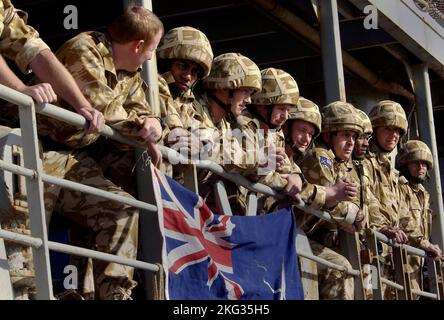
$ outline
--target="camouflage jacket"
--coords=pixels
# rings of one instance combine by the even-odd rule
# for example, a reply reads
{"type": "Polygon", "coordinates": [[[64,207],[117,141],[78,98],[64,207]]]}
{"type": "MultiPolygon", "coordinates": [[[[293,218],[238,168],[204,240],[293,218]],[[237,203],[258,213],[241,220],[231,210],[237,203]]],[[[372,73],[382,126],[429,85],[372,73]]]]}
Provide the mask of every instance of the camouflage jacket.
{"type": "Polygon", "coordinates": [[[402,198],[405,202],[408,209],[400,217],[400,226],[406,233],[409,239],[409,244],[424,249],[430,246],[431,244],[429,240],[431,235],[432,221],[432,213],[430,207],[430,196],[429,194],[422,184],[416,184],[408,181],[403,177],[399,178],[402,198]]]}
{"type": "Polygon", "coordinates": [[[237,118],[233,126],[241,131],[243,138],[243,147],[249,157],[249,161],[252,165],[252,170],[249,171],[248,178],[256,182],[262,183],[275,189],[283,189],[287,183],[287,179],[283,178],[281,174],[300,174],[302,173],[298,165],[294,163],[287,157],[284,159],[284,163],[278,168],[272,166],[261,168],[259,166],[259,157],[263,152],[265,157],[271,147],[281,148],[285,148],[285,139],[282,129],[271,130],[267,124],[248,113],[237,118]],[[255,155],[254,159],[251,155],[255,155]]]}
{"type": "MultiPolygon", "coordinates": [[[[323,144],[319,144],[314,148],[313,153],[306,157],[302,163],[301,168],[304,175],[309,183],[330,187],[334,185],[340,178],[347,177],[357,184],[358,194],[360,194],[360,188],[356,171],[351,160],[347,162],[340,162],[336,160],[333,151],[329,149],[323,144]]],[[[332,219],[339,223],[353,223],[356,217],[358,209],[360,208],[360,200],[357,196],[353,201],[342,201],[333,208],[329,210],[332,219]]],[[[336,226],[326,224],[325,222],[309,214],[305,214],[297,219],[300,220],[299,226],[308,234],[313,232],[323,225],[330,229],[336,229],[336,226]]]]}
{"type": "MultiPolygon", "coordinates": [[[[301,194],[301,198],[307,206],[315,210],[320,210],[324,207],[326,199],[326,187],[308,182],[307,182],[305,187],[301,194]]],[[[287,140],[287,143],[285,147],[286,153],[292,163],[300,166],[305,158],[311,155],[312,149],[308,150],[304,155],[298,150],[293,148],[289,145],[287,140]]],[[[301,172],[305,175],[303,171],[301,172]]]]}
{"type": "Polygon", "coordinates": [[[27,20],[27,13],[21,10],[14,8],[10,0],[0,0],[0,54],[4,57],[8,58],[14,61],[22,72],[26,73],[30,72],[29,65],[32,61],[41,51],[50,48],[39,37],[38,31],[26,24],[27,20]]]}
{"type": "MultiPolygon", "coordinates": [[[[368,222],[370,214],[371,211],[373,215],[379,215],[379,210],[380,206],[379,201],[375,196],[372,191],[372,187],[370,176],[370,172],[368,172],[368,166],[365,165],[365,162],[369,160],[364,159],[360,160],[352,160],[360,187],[360,192],[358,195],[361,209],[363,212],[368,222]]],[[[366,227],[370,227],[368,223],[366,227]]]]}
{"type": "Polygon", "coordinates": [[[399,227],[399,213],[405,210],[400,199],[400,190],[398,185],[399,173],[397,170],[392,167],[390,156],[386,153],[382,152],[373,143],[370,147],[371,152],[369,154],[366,160],[363,161],[363,165],[367,173],[368,171],[369,184],[371,191],[379,202],[379,210],[376,211],[372,210],[369,213],[369,219],[370,227],[378,229],[384,226],[399,227]]]}
{"type": "MultiPolygon", "coordinates": [[[[110,40],[107,35],[97,32],[84,32],[66,42],[58,52],[57,56],[73,76],[82,92],[94,108],[102,112],[105,118],[106,124],[114,128],[126,137],[144,143],[138,134],[140,128],[136,120],[146,117],[160,117],[160,115],[154,115],[145,97],[146,84],[142,79],[139,72],[129,72],[115,69],[112,53],[110,40]]],[[[81,128],[77,128],[55,120],[44,117],[39,117],[39,133],[49,136],[54,141],[76,148],[80,148],[95,142],[100,137],[97,133],[88,134],[81,128]]],[[[69,104],[62,100],[57,104],[69,110],[75,111],[69,104]]]]}

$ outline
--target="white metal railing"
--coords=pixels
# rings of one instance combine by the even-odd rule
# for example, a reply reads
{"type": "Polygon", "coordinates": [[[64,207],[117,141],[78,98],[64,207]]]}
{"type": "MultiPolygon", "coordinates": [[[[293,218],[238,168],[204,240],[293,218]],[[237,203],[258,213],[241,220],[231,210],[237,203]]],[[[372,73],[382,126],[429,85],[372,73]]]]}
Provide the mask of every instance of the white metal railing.
{"type": "MultiPolygon", "coordinates": [[[[39,113],[79,127],[86,127],[87,121],[80,115],[50,104],[43,104],[35,105],[30,97],[0,84],[0,98],[8,101],[19,106],[23,142],[24,146],[24,156],[26,168],[0,160],[0,168],[27,177],[28,202],[31,221],[31,236],[27,236],[0,230],[0,237],[15,242],[28,245],[33,248],[36,277],[37,299],[52,299],[52,283],[50,274],[48,250],[52,250],[119,263],[151,271],[158,271],[157,265],[141,261],[119,257],[114,255],[59,243],[47,240],[43,203],[42,182],[52,183],[67,188],[80,191],[123,203],[155,213],[158,209],[155,205],[111,193],[74,182],[44,174],[38,160],[37,137],[35,118],[35,111],[39,113]],[[34,159],[30,163],[29,158],[34,159]]],[[[253,183],[241,175],[227,172],[219,165],[208,160],[197,160],[192,162],[197,168],[206,169],[224,178],[247,188],[252,191],[281,198],[281,194],[269,187],[259,183],[253,183]]],[[[361,275],[360,270],[350,270],[307,252],[298,251],[299,256],[306,258],[356,277],[361,275]]],[[[137,142],[126,139],[107,125],[100,132],[100,134],[120,142],[136,147],[141,147],[137,142]]],[[[182,164],[189,164],[190,161],[175,151],[164,146],[160,146],[163,157],[167,159],[172,159],[182,164]]],[[[334,222],[329,213],[324,211],[313,210],[302,203],[295,206],[326,221],[334,222]]],[[[407,246],[407,250],[425,255],[420,249],[407,246]]],[[[390,285],[399,286],[387,280],[381,280],[390,285]]],[[[427,297],[430,293],[417,292],[427,297]]]]}

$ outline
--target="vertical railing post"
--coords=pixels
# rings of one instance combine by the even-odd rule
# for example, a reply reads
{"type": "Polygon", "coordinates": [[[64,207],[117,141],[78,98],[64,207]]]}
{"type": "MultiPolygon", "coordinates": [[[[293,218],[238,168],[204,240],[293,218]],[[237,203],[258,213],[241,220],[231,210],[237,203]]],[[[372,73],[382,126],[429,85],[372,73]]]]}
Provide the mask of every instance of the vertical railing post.
{"type": "Polygon", "coordinates": [[[372,278],[373,296],[373,300],[383,300],[383,296],[381,276],[381,269],[378,252],[377,241],[376,237],[374,233],[371,229],[366,229],[366,240],[371,257],[370,260],[372,268],[371,276],[372,278]]]}
{"type": "Polygon", "coordinates": [[[428,275],[427,279],[429,286],[429,291],[437,295],[437,300],[443,299],[442,294],[442,293],[439,286],[439,277],[437,265],[437,263],[439,268],[439,261],[435,261],[431,259],[425,259],[425,263],[427,267],[427,273],[428,275]]]}
{"type": "Polygon", "coordinates": [[[339,237],[340,241],[341,253],[347,258],[351,265],[353,269],[360,271],[360,275],[354,277],[355,300],[365,300],[366,296],[364,290],[363,275],[360,256],[360,245],[359,236],[357,232],[352,234],[341,230],[339,230],[339,237]]]}
{"type": "Polygon", "coordinates": [[[399,284],[404,287],[404,290],[397,290],[398,300],[412,300],[411,286],[411,282],[409,272],[408,274],[407,256],[406,252],[404,248],[400,246],[392,247],[395,275],[395,282],[399,284]]]}
{"type": "Polygon", "coordinates": [[[337,4],[337,0],[323,0],[319,2],[320,8],[320,23],[321,45],[323,66],[325,83],[326,103],[329,103],[335,101],[346,101],[345,81],[343,67],[342,52],[340,34],[339,22],[337,4]]]}
{"type": "Polygon", "coordinates": [[[28,168],[34,170],[38,174],[33,178],[26,178],[27,199],[29,211],[31,232],[32,236],[42,239],[42,246],[38,248],[33,248],[33,259],[35,271],[35,277],[37,293],[36,298],[49,300],[53,298],[52,282],[49,258],[48,242],[44,203],[43,190],[43,184],[41,176],[43,172],[42,162],[39,156],[38,140],[37,135],[35,109],[33,101],[29,97],[29,104],[25,106],[19,106],[19,110],[23,149],[24,165],[28,168]]]}

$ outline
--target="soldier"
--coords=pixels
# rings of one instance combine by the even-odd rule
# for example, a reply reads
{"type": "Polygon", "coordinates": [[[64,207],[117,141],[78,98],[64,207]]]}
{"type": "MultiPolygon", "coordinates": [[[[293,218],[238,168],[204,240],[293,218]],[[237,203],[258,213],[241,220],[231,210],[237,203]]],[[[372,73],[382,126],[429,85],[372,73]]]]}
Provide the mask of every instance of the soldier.
{"type": "MultiPolygon", "coordinates": [[[[284,128],[286,145],[285,147],[286,153],[292,162],[299,166],[307,156],[313,152],[314,146],[314,139],[321,133],[321,114],[317,105],[313,102],[307,99],[300,97],[296,105],[290,108],[288,119],[284,128]]],[[[352,184],[339,180],[333,187],[327,187],[308,183],[301,195],[301,197],[305,204],[316,210],[324,208],[330,208],[342,201],[352,200],[356,193],[356,187],[352,184]]]]}
{"type": "MultiPolygon", "coordinates": [[[[71,75],[58,60],[47,45],[39,36],[38,32],[26,23],[27,15],[24,11],[15,8],[10,0],[0,0],[0,83],[32,97],[36,103],[47,103],[55,101],[58,95],[71,103],[76,112],[85,117],[89,122],[88,132],[95,132],[101,129],[104,123],[103,114],[92,107],[89,101],[85,98],[71,75]],[[9,68],[4,58],[9,59],[15,63],[21,72],[25,74],[32,72],[40,78],[44,83],[28,86],[23,83],[9,68]]],[[[8,242],[6,248],[10,265],[10,274],[14,289],[14,299],[28,299],[33,297],[35,284],[33,279],[34,274],[31,248],[8,242]]],[[[16,192],[12,197],[13,210],[4,213],[0,219],[1,224],[3,229],[29,234],[29,218],[26,200],[26,194],[16,192]]],[[[17,106],[4,104],[0,116],[0,124],[10,127],[16,127],[19,123],[17,106]]],[[[0,126],[2,132],[10,132],[11,129],[0,126]]],[[[1,192],[8,193],[3,188],[1,192]]]]}
{"type": "MultiPolygon", "coordinates": [[[[408,236],[408,243],[424,250],[435,259],[444,259],[441,248],[436,244],[431,244],[430,240],[432,224],[432,213],[430,207],[430,196],[423,184],[427,179],[427,174],[433,167],[433,160],[431,152],[427,145],[421,141],[417,140],[409,140],[403,147],[397,155],[396,160],[396,166],[400,171],[401,176],[400,183],[401,192],[408,208],[407,216],[400,216],[400,225],[403,230],[408,236]]],[[[415,289],[423,290],[422,273],[422,268],[424,264],[424,259],[410,254],[408,259],[412,282],[412,288],[415,289]]]]}
{"type": "MultiPolygon", "coordinates": [[[[303,160],[301,168],[309,183],[332,187],[340,178],[350,182],[356,183],[357,179],[351,160],[355,140],[362,132],[361,123],[358,119],[356,109],[349,103],[337,101],[325,106],[322,111],[323,120],[321,136],[322,140],[316,145],[312,153],[303,160]]],[[[310,243],[315,254],[323,258],[351,269],[351,265],[344,257],[337,253],[339,246],[337,234],[338,226],[350,232],[360,231],[365,225],[365,216],[361,209],[358,197],[353,197],[353,201],[342,201],[328,210],[332,218],[337,224],[332,224],[305,214],[299,217],[299,225],[310,238],[310,243]]],[[[354,299],[354,281],[351,276],[320,265],[319,276],[320,297],[324,299],[354,299]]],[[[359,186],[357,188],[359,195],[359,186]]]]}
{"type": "MultiPolygon", "coordinates": [[[[197,81],[201,80],[209,75],[213,58],[213,52],[209,41],[204,33],[192,27],[185,26],[172,29],[165,34],[160,43],[157,51],[158,69],[161,74],[159,81],[160,93],[166,96],[168,91],[172,96],[172,102],[170,104],[179,118],[180,125],[171,125],[170,122],[175,119],[175,115],[168,113],[167,118],[168,127],[175,130],[170,134],[165,130],[165,144],[179,152],[183,152],[183,148],[187,151],[184,156],[196,155],[202,145],[198,142],[199,128],[211,127],[213,124],[203,111],[202,107],[194,96],[193,89],[197,81]]],[[[174,179],[182,181],[183,179],[180,166],[176,165],[174,179]]],[[[169,105],[165,99],[160,99],[166,102],[161,105],[169,105]]]]}
{"type": "Polygon", "coordinates": [[[370,175],[370,186],[372,186],[372,192],[379,201],[380,207],[377,212],[370,211],[370,227],[375,228],[398,243],[406,243],[407,237],[405,233],[399,228],[399,213],[402,207],[400,205],[400,195],[398,185],[399,174],[396,169],[392,168],[390,153],[395,149],[401,137],[406,134],[408,125],[404,110],[400,104],[389,100],[385,100],[380,102],[372,108],[369,114],[374,133],[374,137],[370,144],[370,151],[368,157],[369,161],[364,162],[370,175]]]}
{"type": "MultiPolygon", "coordinates": [[[[268,68],[261,71],[262,83],[262,88],[260,92],[255,93],[252,97],[252,104],[247,107],[248,112],[245,112],[238,118],[237,125],[244,135],[251,134],[250,141],[255,141],[256,145],[270,155],[274,155],[276,163],[271,163],[262,164],[270,167],[248,177],[252,180],[259,182],[279,190],[285,188],[289,180],[291,181],[295,175],[302,177],[300,169],[296,164],[292,163],[285,153],[285,141],[282,127],[285,123],[288,117],[288,112],[289,108],[296,105],[299,98],[299,90],[296,82],[292,76],[281,69],[268,68]]],[[[265,196],[260,196],[258,207],[260,213],[267,213],[275,211],[280,202],[275,197],[265,196]]],[[[293,200],[299,201],[295,197],[293,200]]]]}
{"type": "MultiPolygon", "coordinates": [[[[408,239],[406,234],[399,226],[401,212],[406,209],[401,199],[399,184],[399,173],[392,166],[390,153],[395,149],[399,142],[401,137],[407,133],[408,125],[404,110],[400,104],[390,100],[384,100],[377,103],[371,110],[369,114],[373,129],[374,137],[370,142],[369,153],[367,157],[367,161],[363,162],[364,170],[368,173],[370,190],[379,202],[379,209],[369,210],[369,223],[370,227],[384,234],[395,242],[401,244],[406,243],[408,239]]],[[[391,256],[391,248],[382,243],[382,270],[383,274],[386,278],[393,279],[394,275],[394,271],[391,256]]],[[[394,299],[397,293],[391,288],[385,285],[384,294],[384,299],[394,299]]]]}
{"type": "MultiPolygon", "coordinates": [[[[106,122],[125,136],[145,144],[154,146],[161,136],[161,128],[159,120],[152,112],[145,98],[145,85],[139,74],[141,64],[152,57],[163,33],[163,26],[160,20],[150,11],[142,7],[132,6],[112,22],[105,34],[97,32],[83,32],[65,43],[58,53],[58,57],[72,74],[93,106],[104,113],[106,122]]],[[[71,219],[82,226],[90,228],[95,232],[95,246],[97,250],[133,259],[137,256],[138,209],[128,205],[107,200],[98,197],[69,190],[61,190],[59,186],[48,185],[45,195],[45,202],[47,214],[55,210],[71,219]]],[[[44,153],[44,169],[49,174],[88,185],[130,198],[133,198],[105,177],[100,167],[82,147],[89,145],[97,141],[98,135],[85,134],[77,129],[55,121],[45,121],[41,118],[42,132],[53,140],[50,144],[46,138],[44,145],[45,149],[52,148],[44,153]],[[78,148],[73,150],[68,147],[78,148]]],[[[127,299],[136,283],[133,279],[133,268],[113,263],[94,261],[94,286],[82,292],[100,299],[127,299]]],[[[72,108],[64,100],[59,103],[67,109],[72,108]]]]}

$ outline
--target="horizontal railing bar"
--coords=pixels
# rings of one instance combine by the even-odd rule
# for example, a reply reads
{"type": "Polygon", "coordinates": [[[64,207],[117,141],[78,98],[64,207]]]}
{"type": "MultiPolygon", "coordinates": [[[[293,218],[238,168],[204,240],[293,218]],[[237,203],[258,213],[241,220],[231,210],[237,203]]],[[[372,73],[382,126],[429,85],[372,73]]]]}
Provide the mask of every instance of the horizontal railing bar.
{"type": "Polygon", "coordinates": [[[375,234],[377,239],[383,242],[392,246],[397,247],[401,246],[406,250],[408,254],[419,256],[424,258],[433,259],[433,258],[428,256],[426,252],[423,250],[406,244],[400,245],[396,243],[387,237],[383,234],[377,231],[373,230],[375,234]]]}
{"type": "Polygon", "coordinates": [[[353,276],[359,276],[360,272],[357,270],[351,269],[351,270],[343,266],[336,264],[307,252],[299,251],[298,250],[297,255],[316,262],[326,266],[330,268],[338,270],[346,273],[353,276]]]}
{"type": "Polygon", "coordinates": [[[11,103],[16,105],[25,107],[28,106],[32,106],[34,103],[31,97],[15,90],[8,87],[0,84],[0,98],[1,98],[11,103]]]}
{"type": "MultiPolygon", "coordinates": [[[[42,180],[45,182],[55,184],[59,186],[86,193],[94,195],[105,198],[111,200],[120,202],[138,208],[147,210],[151,212],[157,212],[157,206],[123,196],[114,194],[106,191],[88,186],[75,182],[51,176],[46,174],[42,174],[42,180]]],[[[37,173],[33,170],[16,165],[7,163],[3,160],[0,160],[0,168],[18,174],[20,174],[27,177],[34,178],[36,177],[37,173]]]]}
{"type": "MultiPolygon", "coordinates": [[[[159,267],[156,265],[136,260],[120,257],[115,255],[78,247],[60,243],[51,241],[48,241],[48,248],[54,251],[67,253],[85,257],[89,257],[105,261],[117,263],[151,271],[158,271],[159,267]]],[[[0,230],[0,238],[16,243],[33,247],[38,249],[42,244],[42,240],[34,237],[5,230],[0,230]]]]}
{"type": "Polygon", "coordinates": [[[43,242],[40,238],[36,238],[28,235],[24,235],[17,233],[5,230],[0,229],[0,238],[16,243],[29,246],[36,248],[38,248],[42,246],[43,242]]]}
{"type": "Polygon", "coordinates": [[[25,168],[21,166],[10,163],[7,162],[1,159],[0,160],[0,169],[6,170],[14,173],[17,174],[34,179],[37,177],[37,172],[31,169],[25,168]]]}
{"type": "Polygon", "coordinates": [[[404,287],[403,286],[398,284],[398,283],[391,281],[385,278],[381,277],[381,282],[389,286],[402,291],[404,290],[404,287]]]}
{"type": "Polygon", "coordinates": [[[111,254],[88,249],[69,245],[51,241],[48,241],[48,248],[54,251],[86,257],[90,257],[96,259],[130,266],[141,269],[157,272],[160,268],[156,265],[141,261],[122,257],[111,254]]]}
{"type": "Polygon", "coordinates": [[[223,167],[216,163],[210,160],[193,160],[191,161],[172,149],[164,146],[159,146],[162,154],[163,158],[171,160],[175,163],[186,164],[194,164],[197,168],[201,169],[205,169],[210,171],[237,184],[244,186],[252,191],[262,193],[268,195],[274,196],[278,198],[283,198],[283,195],[279,193],[275,190],[263,184],[259,183],[253,183],[242,175],[235,173],[231,173],[224,171],[223,167]]]}
{"type": "MultiPolygon", "coordinates": [[[[62,108],[56,106],[51,104],[36,104],[35,107],[37,113],[45,115],[50,117],[70,124],[79,127],[85,128],[87,124],[87,120],[81,115],[62,108]]],[[[114,130],[106,124],[99,132],[101,135],[126,144],[135,147],[139,147],[144,148],[143,146],[135,141],[127,139],[121,135],[118,131],[114,130]]]]}
{"type": "Polygon", "coordinates": [[[416,295],[425,297],[433,299],[438,300],[438,295],[433,293],[428,292],[416,289],[412,289],[411,292],[416,295]]]}
{"type": "Polygon", "coordinates": [[[42,177],[42,181],[50,183],[55,184],[68,189],[79,191],[111,200],[126,204],[135,207],[157,213],[157,206],[143,202],[138,200],[115,194],[99,189],[88,186],[75,182],[55,177],[49,175],[43,174],[42,177]]]}

